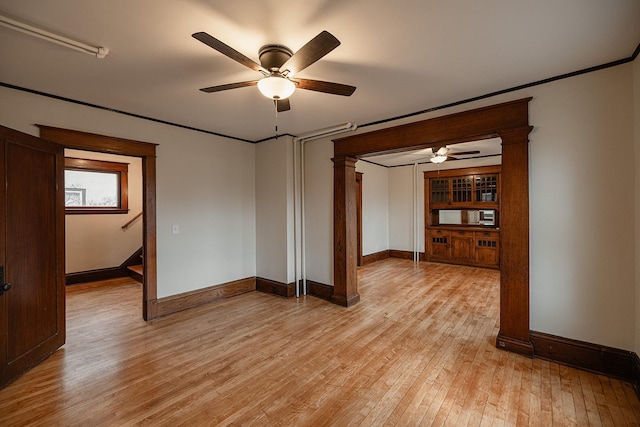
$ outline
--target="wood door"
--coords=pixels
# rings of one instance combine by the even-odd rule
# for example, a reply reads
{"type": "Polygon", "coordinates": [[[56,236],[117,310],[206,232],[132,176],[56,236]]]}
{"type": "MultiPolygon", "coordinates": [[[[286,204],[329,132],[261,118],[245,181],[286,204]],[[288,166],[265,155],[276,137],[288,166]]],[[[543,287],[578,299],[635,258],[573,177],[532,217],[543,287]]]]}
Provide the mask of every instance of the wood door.
{"type": "Polygon", "coordinates": [[[0,294],[0,345],[0,386],[4,386],[43,360],[65,342],[64,281],[64,193],[63,187],[64,161],[62,148],[52,143],[0,126],[0,174],[3,184],[0,189],[0,265],[3,271],[3,285],[11,287],[0,294]]]}

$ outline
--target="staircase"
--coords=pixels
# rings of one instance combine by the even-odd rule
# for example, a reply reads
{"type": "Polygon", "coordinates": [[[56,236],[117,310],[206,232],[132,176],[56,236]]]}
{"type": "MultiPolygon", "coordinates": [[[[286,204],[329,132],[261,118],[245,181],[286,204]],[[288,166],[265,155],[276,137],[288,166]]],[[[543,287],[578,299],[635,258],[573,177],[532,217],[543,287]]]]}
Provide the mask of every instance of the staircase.
{"type": "Polygon", "coordinates": [[[137,252],[132,255],[124,264],[126,267],[127,273],[130,277],[139,282],[143,284],[143,277],[144,271],[143,266],[143,262],[142,247],[137,252]]]}
{"type": "Polygon", "coordinates": [[[133,278],[135,280],[141,283],[143,283],[143,265],[141,264],[139,265],[128,266],[127,268],[129,276],[133,278]]]}

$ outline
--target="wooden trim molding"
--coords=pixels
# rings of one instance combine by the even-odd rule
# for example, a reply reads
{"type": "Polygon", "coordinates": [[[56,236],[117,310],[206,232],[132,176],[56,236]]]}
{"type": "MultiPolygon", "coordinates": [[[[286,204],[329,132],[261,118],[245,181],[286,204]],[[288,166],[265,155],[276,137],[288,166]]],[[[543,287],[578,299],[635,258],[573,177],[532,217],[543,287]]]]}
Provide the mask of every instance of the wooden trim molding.
{"type": "Polygon", "coordinates": [[[158,317],[164,316],[218,300],[231,297],[256,290],[256,277],[247,278],[192,291],[168,297],[158,299],[155,303],[156,307],[154,307],[158,317]]]}
{"type": "Polygon", "coordinates": [[[157,260],[156,217],[156,148],[158,144],[149,143],[48,126],[38,125],[40,132],[40,136],[63,147],[142,158],[143,190],[143,219],[144,279],[142,297],[142,316],[144,320],[151,320],[157,316],[157,260]]]}
{"type": "MultiPolygon", "coordinates": [[[[389,250],[389,257],[394,258],[413,260],[414,254],[412,251],[398,250],[389,250]]],[[[419,255],[419,259],[420,261],[424,261],[426,260],[425,253],[420,251],[419,255]]]]}
{"type": "MultiPolygon", "coordinates": [[[[307,294],[328,301],[332,302],[333,292],[333,286],[313,281],[307,280],[307,294]]],[[[300,286],[302,286],[302,281],[300,281],[300,286]]]]}
{"type": "Polygon", "coordinates": [[[390,256],[390,251],[388,250],[384,250],[378,252],[362,256],[362,261],[361,265],[365,265],[370,264],[374,262],[389,258],[390,256]]]}
{"type": "Polygon", "coordinates": [[[112,279],[122,277],[126,277],[130,274],[127,270],[127,266],[137,265],[141,263],[142,248],[140,248],[129,257],[121,264],[117,267],[112,267],[78,272],[74,272],[66,274],[66,285],[73,285],[83,283],[112,279]]]}
{"type": "Polygon", "coordinates": [[[264,278],[256,277],[255,290],[262,292],[276,295],[281,296],[286,298],[290,298],[295,296],[295,283],[291,283],[287,284],[280,282],[264,278]]]}
{"type": "Polygon", "coordinates": [[[357,289],[357,230],[356,185],[354,185],[356,179],[355,166],[357,159],[352,157],[343,156],[333,158],[334,168],[334,237],[333,241],[334,249],[334,285],[332,301],[336,304],[348,307],[360,301],[360,296],[357,289]]]}
{"type": "Polygon", "coordinates": [[[566,338],[531,330],[530,335],[535,357],[555,362],[569,366],[621,379],[637,384],[638,382],[637,371],[640,367],[640,361],[634,352],[614,348],[566,338]]]}
{"type": "Polygon", "coordinates": [[[639,399],[640,399],[640,357],[636,353],[633,361],[632,372],[632,377],[631,381],[634,387],[636,393],[639,399]]]}
{"type": "Polygon", "coordinates": [[[483,166],[466,168],[452,169],[432,171],[427,171],[423,172],[424,178],[454,177],[464,175],[478,175],[496,173],[501,173],[501,165],[494,165],[492,166],[483,166]]]}
{"type": "Polygon", "coordinates": [[[127,272],[120,267],[112,267],[108,268],[97,269],[79,272],[75,272],[66,274],[66,284],[67,286],[85,283],[112,279],[127,276],[127,272]]]}
{"type": "Polygon", "coordinates": [[[129,212],[128,205],[128,164],[126,163],[104,161],[100,160],[84,159],[65,157],[65,170],[71,170],[76,171],[109,173],[117,175],[118,196],[118,205],[114,207],[90,206],[65,206],[66,214],[125,214],[129,212]]]}
{"type": "Polygon", "coordinates": [[[529,217],[528,136],[533,127],[529,125],[528,105],[532,97],[504,103],[336,139],[334,145],[334,302],[349,305],[349,297],[354,296],[351,303],[359,301],[356,272],[357,246],[355,240],[356,223],[354,173],[350,170],[357,159],[377,154],[403,151],[421,148],[431,148],[492,137],[502,138],[501,194],[500,317],[500,329],[496,347],[532,356],[533,350],[529,335],[529,217]]]}

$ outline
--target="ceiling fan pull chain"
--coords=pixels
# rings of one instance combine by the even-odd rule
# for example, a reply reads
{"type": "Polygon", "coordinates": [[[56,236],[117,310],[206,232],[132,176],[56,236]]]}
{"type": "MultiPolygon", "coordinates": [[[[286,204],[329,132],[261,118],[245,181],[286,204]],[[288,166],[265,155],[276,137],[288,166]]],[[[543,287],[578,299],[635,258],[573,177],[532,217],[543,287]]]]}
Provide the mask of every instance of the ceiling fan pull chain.
{"type": "Polygon", "coordinates": [[[274,99],[275,115],[275,138],[278,139],[278,108],[277,103],[278,101],[274,99]]]}

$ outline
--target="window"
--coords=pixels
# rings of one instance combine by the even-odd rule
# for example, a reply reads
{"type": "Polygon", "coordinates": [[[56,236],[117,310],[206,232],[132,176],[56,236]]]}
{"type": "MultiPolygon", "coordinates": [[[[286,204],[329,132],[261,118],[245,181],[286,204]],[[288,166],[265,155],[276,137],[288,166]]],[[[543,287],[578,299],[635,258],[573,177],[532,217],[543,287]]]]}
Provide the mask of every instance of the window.
{"type": "Polygon", "coordinates": [[[128,213],[128,164],[94,160],[71,158],[65,158],[65,208],[67,214],[95,214],[118,213],[128,213]]]}

